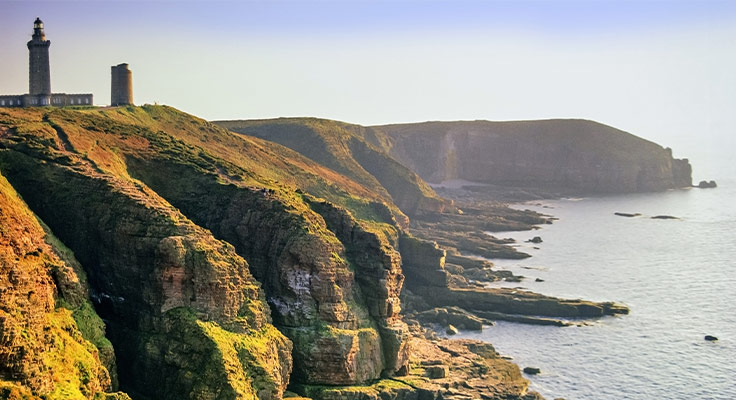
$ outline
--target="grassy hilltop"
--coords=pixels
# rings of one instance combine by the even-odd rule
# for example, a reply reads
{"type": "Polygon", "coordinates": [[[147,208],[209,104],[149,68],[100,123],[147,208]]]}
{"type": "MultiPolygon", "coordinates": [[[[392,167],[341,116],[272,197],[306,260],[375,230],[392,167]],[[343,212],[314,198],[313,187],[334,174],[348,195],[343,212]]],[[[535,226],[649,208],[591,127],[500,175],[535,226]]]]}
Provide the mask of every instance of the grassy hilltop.
{"type": "Polygon", "coordinates": [[[337,121],[313,118],[281,118],[269,120],[248,120],[218,121],[214,123],[235,132],[257,137],[284,145],[319,163],[359,182],[362,186],[383,197],[391,200],[405,213],[412,215],[426,211],[440,211],[446,206],[445,202],[416,174],[395,160],[382,149],[378,138],[372,137],[365,127],[337,121]]]}

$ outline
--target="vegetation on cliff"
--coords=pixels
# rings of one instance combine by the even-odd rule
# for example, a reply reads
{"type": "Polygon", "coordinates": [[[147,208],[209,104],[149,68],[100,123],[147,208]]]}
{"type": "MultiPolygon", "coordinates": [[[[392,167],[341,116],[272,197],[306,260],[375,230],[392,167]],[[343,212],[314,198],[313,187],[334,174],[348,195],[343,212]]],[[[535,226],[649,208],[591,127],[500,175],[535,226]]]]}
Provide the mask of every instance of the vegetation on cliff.
{"type": "Polygon", "coordinates": [[[35,395],[50,399],[89,398],[113,389],[110,375],[115,373],[115,364],[110,343],[104,336],[106,326],[90,306],[84,273],[72,255],[49,233],[45,231],[37,219],[4,176],[0,176],[0,397],[9,398],[35,395]]]}
{"type": "Polygon", "coordinates": [[[238,135],[167,107],[101,109],[39,109],[9,110],[0,114],[0,168],[37,214],[77,256],[89,279],[90,293],[97,310],[108,322],[108,335],[118,355],[121,387],[138,398],[178,398],[196,396],[219,398],[280,398],[290,378],[297,383],[358,384],[405,369],[408,361],[407,328],[401,320],[398,298],[403,279],[397,250],[398,230],[408,220],[393,203],[354,181],[277,144],[238,135]],[[278,331],[270,327],[271,313],[278,331]]]}
{"type": "Polygon", "coordinates": [[[290,148],[319,163],[353,179],[360,184],[383,197],[387,202],[396,204],[401,210],[410,215],[414,215],[423,211],[439,211],[445,207],[445,202],[420,178],[413,172],[395,160],[380,147],[371,142],[380,140],[369,136],[364,127],[331,120],[311,118],[281,118],[270,120],[248,120],[218,121],[214,123],[232,131],[276,142],[290,148]]]}
{"type": "Polygon", "coordinates": [[[167,399],[280,399],[289,388],[322,399],[449,399],[469,395],[502,399],[534,398],[516,366],[501,359],[490,346],[422,341],[423,332],[412,320],[413,333],[404,320],[400,296],[413,301],[412,309],[424,317],[457,315],[480,326],[484,320],[459,309],[422,312],[448,303],[488,315],[510,313],[573,317],[597,316],[621,311],[613,305],[563,300],[537,295],[485,290],[470,281],[514,277],[490,270],[490,264],[466,255],[525,257],[503,241],[481,233],[487,230],[524,229],[550,221],[543,215],[500,207],[450,207],[418,176],[388,154],[398,146],[394,137],[379,129],[315,119],[221,122],[240,134],[165,106],[140,107],[3,109],[0,113],[0,359],[0,398],[104,398],[167,399]],[[456,356],[449,366],[431,358],[456,356]],[[471,379],[476,390],[455,390],[471,379]],[[412,355],[409,342],[420,348],[412,355]],[[439,242],[442,247],[411,235],[439,242]]]}
{"type": "MultiPolygon", "coordinates": [[[[270,314],[259,285],[250,275],[247,264],[230,245],[213,238],[209,232],[195,225],[154,192],[128,176],[113,148],[94,145],[87,154],[76,150],[75,145],[95,137],[80,121],[69,122],[69,115],[80,115],[91,111],[63,111],[61,116],[42,110],[23,110],[4,116],[10,123],[2,128],[0,167],[31,208],[74,253],[88,276],[90,295],[96,304],[96,310],[109,322],[107,335],[114,346],[118,359],[121,388],[140,398],[177,398],[195,396],[218,398],[279,398],[285,389],[291,370],[291,342],[270,327],[270,314]],[[229,340],[220,340],[224,336],[216,328],[229,332],[229,340]]],[[[129,128],[97,134],[122,137],[137,143],[129,128]]],[[[80,312],[79,319],[83,326],[95,326],[80,312]]]]}

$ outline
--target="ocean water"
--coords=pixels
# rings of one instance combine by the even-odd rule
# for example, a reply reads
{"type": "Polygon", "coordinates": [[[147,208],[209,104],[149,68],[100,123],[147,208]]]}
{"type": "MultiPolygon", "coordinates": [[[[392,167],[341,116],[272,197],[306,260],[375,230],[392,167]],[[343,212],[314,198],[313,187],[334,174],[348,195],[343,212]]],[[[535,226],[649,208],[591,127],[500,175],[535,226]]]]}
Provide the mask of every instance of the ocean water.
{"type": "Polygon", "coordinates": [[[736,179],[720,181],[717,189],[676,190],[659,193],[548,201],[522,207],[553,215],[559,220],[536,231],[496,233],[497,237],[512,237],[534,257],[521,261],[493,260],[498,268],[509,269],[528,278],[520,283],[504,284],[560,297],[622,302],[631,308],[630,315],[600,318],[588,326],[563,328],[500,322],[480,333],[462,332],[461,337],[481,339],[492,343],[500,353],[510,356],[520,367],[533,366],[541,369],[541,375],[528,376],[532,388],[548,398],[587,399],[736,399],[736,179]],[[641,217],[629,218],[615,216],[614,212],[641,213],[641,217]],[[651,220],[653,215],[673,215],[680,220],[651,220]],[[537,245],[522,242],[539,235],[544,242],[537,245]],[[704,342],[705,334],[720,338],[715,342],[704,342]]]}

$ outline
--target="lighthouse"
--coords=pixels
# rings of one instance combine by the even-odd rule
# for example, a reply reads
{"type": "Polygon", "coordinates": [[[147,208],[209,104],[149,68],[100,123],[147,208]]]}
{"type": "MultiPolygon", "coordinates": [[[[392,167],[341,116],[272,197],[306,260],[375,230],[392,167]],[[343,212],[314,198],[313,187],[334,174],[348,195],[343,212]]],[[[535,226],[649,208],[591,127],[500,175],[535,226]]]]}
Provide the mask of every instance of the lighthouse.
{"type": "Polygon", "coordinates": [[[32,38],[27,44],[29,51],[29,94],[38,98],[38,105],[51,105],[51,100],[50,69],[49,62],[49,53],[50,41],[46,40],[43,23],[39,18],[35,18],[32,38]]]}
{"type": "MultiPolygon", "coordinates": [[[[33,32],[31,40],[27,44],[29,55],[29,93],[22,95],[0,95],[0,107],[35,107],[52,106],[56,107],[75,106],[93,106],[93,97],[91,93],[80,94],[52,93],[50,81],[50,62],[49,53],[50,41],[46,39],[43,22],[40,18],[36,18],[33,24],[33,32]]],[[[132,103],[132,92],[130,96],[132,103]]]]}

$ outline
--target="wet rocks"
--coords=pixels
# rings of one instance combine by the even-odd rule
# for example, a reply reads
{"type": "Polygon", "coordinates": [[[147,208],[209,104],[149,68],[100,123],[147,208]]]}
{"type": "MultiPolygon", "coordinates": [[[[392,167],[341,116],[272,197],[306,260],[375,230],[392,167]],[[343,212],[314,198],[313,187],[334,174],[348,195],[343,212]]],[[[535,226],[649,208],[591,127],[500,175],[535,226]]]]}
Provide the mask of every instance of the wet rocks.
{"type": "Polygon", "coordinates": [[[542,238],[538,236],[536,236],[531,239],[530,239],[525,242],[531,243],[538,244],[543,242],[542,238]]]}
{"type": "Polygon", "coordinates": [[[415,318],[419,321],[425,323],[432,323],[439,324],[443,326],[453,326],[460,329],[475,330],[482,330],[484,321],[472,314],[458,307],[440,307],[421,312],[415,315],[415,318]]]}
{"type": "Polygon", "coordinates": [[[681,218],[669,215],[655,215],[657,216],[652,216],[651,219],[668,220],[677,220],[681,218]]]}
{"type": "Polygon", "coordinates": [[[699,182],[699,184],[695,187],[703,189],[710,188],[716,188],[717,186],[716,182],[714,180],[708,181],[703,180],[699,182]]]}
{"type": "Polygon", "coordinates": [[[717,337],[710,335],[706,335],[704,338],[705,341],[717,341],[718,339],[717,337]]]}
{"type": "Polygon", "coordinates": [[[541,370],[539,368],[533,367],[525,367],[523,370],[524,373],[530,375],[537,375],[537,374],[541,373],[541,370]]]}
{"type": "Polygon", "coordinates": [[[629,311],[627,307],[616,303],[607,302],[599,303],[582,300],[562,299],[521,290],[502,288],[472,289],[449,289],[444,290],[415,288],[414,293],[423,295],[429,304],[437,306],[450,304],[467,310],[472,313],[476,311],[487,311],[514,314],[551,317],[576,318],[594,318],[606,315],[627,314],[629,311]]]}
{"type": "Polygon", "coordinates": [[[615,212],[614,215],[624,217],[628,217],[628,218],[640,216],[642,215],[639,213],[629,213],[619,212],[615,212]]]}

